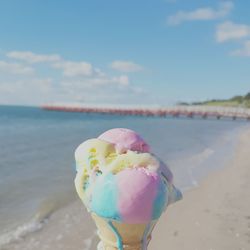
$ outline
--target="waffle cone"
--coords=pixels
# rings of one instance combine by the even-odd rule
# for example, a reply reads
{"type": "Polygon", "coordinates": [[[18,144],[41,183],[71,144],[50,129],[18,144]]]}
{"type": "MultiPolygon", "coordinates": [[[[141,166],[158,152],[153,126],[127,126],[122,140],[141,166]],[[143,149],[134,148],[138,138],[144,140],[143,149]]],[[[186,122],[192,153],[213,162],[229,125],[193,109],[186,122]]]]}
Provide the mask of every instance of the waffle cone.
{"type": "Polygon", "coordinates": [[[151,238],[151,233],[157,221],[152,221],[146,224],[128,224],[122,223],[112,220],[107,219],[99,216],[93,213],[92,216],[98,229],[98,234],[101,240],[98,246],[98,250],[146,250],[149,242],[151,238]]]}

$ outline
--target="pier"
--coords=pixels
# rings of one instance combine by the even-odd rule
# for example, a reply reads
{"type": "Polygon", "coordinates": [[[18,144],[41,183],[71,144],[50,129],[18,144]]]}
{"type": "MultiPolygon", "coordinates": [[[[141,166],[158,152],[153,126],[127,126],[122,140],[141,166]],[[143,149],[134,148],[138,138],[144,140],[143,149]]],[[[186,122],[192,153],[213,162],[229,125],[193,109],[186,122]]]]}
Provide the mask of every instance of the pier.
{"type": "Polygon", "coordinates": [[[193,105],[183,106],[161,107],[142,107],[110,106],[96,106],[66,105],[44,105],[40,108],[50,111],[75,112],[89,113],[110,114],[120,115],[141,116],[145,116],[168,117],[173,117],[204,118],[202,119],[213,118],[217,119],[228,118],[234,120],[238,119],[242,119],[250,121],[250,108],[232,107],[227,107],[205,106],[199,106],[193,105]]]}

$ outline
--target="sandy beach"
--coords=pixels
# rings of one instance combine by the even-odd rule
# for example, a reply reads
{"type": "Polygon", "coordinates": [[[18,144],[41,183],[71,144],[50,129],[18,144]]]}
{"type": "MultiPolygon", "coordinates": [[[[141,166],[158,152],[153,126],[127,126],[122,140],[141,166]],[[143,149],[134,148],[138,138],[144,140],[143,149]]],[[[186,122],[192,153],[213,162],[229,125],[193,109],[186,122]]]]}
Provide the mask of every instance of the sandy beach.
{"type": "Polygon", "coordinates": [[[191,250],[246,250],[250,249],[250,177],[250,131],[248,130],[242,134],[232,162],[222,170],[213,173],[202,182],[199,187],[186,193],[183,200],[168,209],[161,219],[154,231],[153,240],[150,245],[149,249],[191,250]]]}
{"type": "MultiPolygon", "coordinates": [[[[250,181],[250,129],[243,131],[232,161],[222,169],[212,173],[196,188],[185,193],[183,200],[169,207],[167,211],[161,218],[154,231],[152,241],[149,246],[149,250],[212,250],[245,250],[250,249],[250,181]]],[[[86,210],[78,200],[72,204],[51,215],[48,223],[44,220],[42,229],[23,238],[3,249],[42,250],[71,250],[95,250],[98,239],[95,232],[95,227],[86,210]]]]}

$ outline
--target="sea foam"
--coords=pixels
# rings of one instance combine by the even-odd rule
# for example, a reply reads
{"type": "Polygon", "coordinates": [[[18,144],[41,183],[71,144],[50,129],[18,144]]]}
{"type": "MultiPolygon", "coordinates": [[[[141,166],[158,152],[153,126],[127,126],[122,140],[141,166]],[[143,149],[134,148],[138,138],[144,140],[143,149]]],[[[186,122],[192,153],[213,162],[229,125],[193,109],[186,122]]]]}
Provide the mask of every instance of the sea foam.
{"type": "Polygon", "coordinates": [[[46,219],[42,221],[38,221],[34,219],[32,219],[32,220],[18,227],[12,231],[7,232],[0,236],[0,248],[6,245],[17,241],[20,240],[29,234],[37,231],[42,229],[42,228],[47,221],[47,219],[46,219]]]}

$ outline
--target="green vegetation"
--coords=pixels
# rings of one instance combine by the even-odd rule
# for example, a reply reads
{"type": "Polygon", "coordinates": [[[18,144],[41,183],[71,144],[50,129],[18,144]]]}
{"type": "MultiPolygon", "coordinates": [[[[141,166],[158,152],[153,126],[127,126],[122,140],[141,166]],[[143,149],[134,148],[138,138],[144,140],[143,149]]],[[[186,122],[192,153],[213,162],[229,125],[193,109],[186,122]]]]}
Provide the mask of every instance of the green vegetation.
{"type": "Polygon", "coordinates": [[[229,99],[224,100],[216,99],[206,101],[202,102],[184,103],[180,103],[178,104],[185,105],[198,105],[215,106],[219,106],[236,107],[241,107],[250,108],[250,92],[243,96],[235,96],[229,99]]]}

